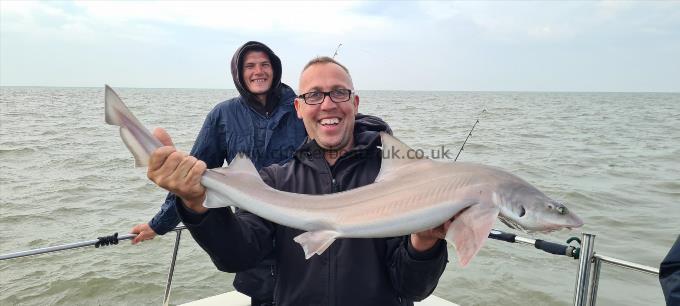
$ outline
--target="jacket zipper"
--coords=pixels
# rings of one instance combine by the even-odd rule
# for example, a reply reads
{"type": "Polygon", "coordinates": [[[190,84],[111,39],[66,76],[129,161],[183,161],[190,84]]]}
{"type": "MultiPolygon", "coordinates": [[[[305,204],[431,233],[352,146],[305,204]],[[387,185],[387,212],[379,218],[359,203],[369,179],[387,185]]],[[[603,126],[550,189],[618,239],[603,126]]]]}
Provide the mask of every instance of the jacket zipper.
{"type": "MultiPolygon", "coordinates": [[[[333,245],[331,245],[328,250],[328,286],[329,284],[328,292],[329,296],[327,301],[329,306],[335,306],[336,301],[334,283],[333,281],[334,277],[334,272],[335,272],[333,268],[335,260],[332,249],[333,249],[333,245]]],[[[337,192],[336,180],[326,161],[326,163],[331,179],[331,193],[337,192]]]]}
{"type": "MultiPolygon", "coordinates": [[[[334,245],[331,245],[326,251],[325,253],[328,259],[327,264],[328,277],[327,282],[327,294],[326,300],[327,306],[335,306],[336,301],[335,294],[335,290],[333,282],[333,275],[334,269],[332,268],[334,264],[334,258],[332,250],[334,245]]],[[[335,193],[337,188],[336,185],[336,180],[327,162],[323,157],[322,160],[326,168],[327,172],[331,179],[331,193],[335,193]]]]}
{"type": "MultiPolygon", "coordinates": [[[[335,306],[337,300],[335,294],[336,294],[335,289],[333,283],[334,273],[337,273],[333,267],[335,266],[335,258],[332,251],[335,244],[332,244],[326,252],[328,253],[328,293],[327,300],[328,306],[335,306]]],[[[323,161],[331,179],[331,193],[335,193],[338,192],[337,180],[335,178],[325,158],[323,161]]],[[[336,162],[341,162],[339,158],[336,162]]]]}

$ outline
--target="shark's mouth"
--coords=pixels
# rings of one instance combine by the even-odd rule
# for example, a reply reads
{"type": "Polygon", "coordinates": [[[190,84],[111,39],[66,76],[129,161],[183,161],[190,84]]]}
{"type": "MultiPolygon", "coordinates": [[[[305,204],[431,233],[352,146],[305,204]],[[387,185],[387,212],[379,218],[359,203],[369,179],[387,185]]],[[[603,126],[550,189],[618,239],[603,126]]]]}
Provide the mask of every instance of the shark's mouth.
{"type": "Polygon", "coordinates": [[[541,229],[539,230],[528,228],[522,225],[518,222],[506,216],[501,215],[497,216],[500,221],[512,229],[519,230],[526,233],[534,233],[538,232],[543,233],[550,233],[561,229],[566,228],[570,230],[575,227],[579,227],[579,226],[554,223],[541,223],[540,226],[541,229]]]}
{"type": "Polygon", "coordinates": [[[499,214],[498,218],[500,221],[509,227],[516,230],[520,230],[524,232],[529,232],[529,230],[524,227],[516,221],[508,217],[499,214]]]}

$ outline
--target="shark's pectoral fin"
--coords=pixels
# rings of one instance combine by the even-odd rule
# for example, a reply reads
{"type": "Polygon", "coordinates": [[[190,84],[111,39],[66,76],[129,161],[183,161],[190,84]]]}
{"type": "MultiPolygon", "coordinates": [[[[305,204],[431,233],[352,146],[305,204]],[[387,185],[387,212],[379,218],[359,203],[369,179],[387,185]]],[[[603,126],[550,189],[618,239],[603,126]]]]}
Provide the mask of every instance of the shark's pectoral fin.
{"type": "Polygon", "coordinates": [[[320,231],[306,232],[295,237],[294,241],[301,245],[305,254],[305,258],[308,259],[315,254],[320,255],[332,244],[339,235],[339,233],[334,231],[328,230],[322,230],[320,231]]]}
{"type": "Polygon", "coordinates": [[[230,206],[233,206],[231,200],[210,189],[206,189],[206,198],[204,202],[203,201],[203,206],[207,208],[218,208],[230,206]]]}
{"type": "Polygon", "coordinates": [[[475,204],[468,208],[455,218],[448,230],[445,239],[456,247],[456,251],[460,266],[465,267],[481,248],[487,239],[499,212],[498,208],[494,205],[475,204]]]}

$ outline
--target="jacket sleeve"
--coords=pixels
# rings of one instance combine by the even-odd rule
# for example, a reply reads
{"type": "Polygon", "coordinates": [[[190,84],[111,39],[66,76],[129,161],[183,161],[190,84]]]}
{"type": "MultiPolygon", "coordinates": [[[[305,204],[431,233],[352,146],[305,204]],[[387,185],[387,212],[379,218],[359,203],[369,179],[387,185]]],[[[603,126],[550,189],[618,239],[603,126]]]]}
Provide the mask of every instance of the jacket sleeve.
{"type": "MultiPolygon", "coordinates": [[[[225,272],[240,272],[254,267],[272,251],[275,227],[272,223],[244,210],[234,213],[230,207],[210,209],[204,214],[196,214],[186,209],[179,198],[176,207],[178,214],[196,242],[204,249],[218,269],[225,272]]],[[[262,178],[271,186],[268,176],[261,171],[262,178]]]]}
{"type": "MultiPolygon", "coordinates": [[[[200,160],[204,161],[209,168],[221,167],[227,154],[225,146],[225,126],[221,119],[218,105],[207,116],[196,140],[190,154],[200,160]]],[[[177,198],[173,193],[168,193],[164,202],[161,207],[160,211],[149,221],[149,225],[158,235],[163,235],[174,228],[179,224],[180,219],[175,208],[177,204],[177,198]]]]}
{"type": "Polygon", "coordinates": [[[388,269],[391,281],[394,288],[400,297],[413,301],[419,301],[424,299],[430,295],[435,289],[448,261],[448,256],[446,242],[441,240],[430,250],[423,252],[416,251],[410,244],[410,236],[402,236],[404,237],[391,238],[387,240],[387,247],[388,269]]]}
{"type": "Polygon", "coordinates": [[[175,209],[175,204],[176,198],[173,193],[168,193],[166,197],[165,201],[162,205],[160,211],[148,222],[149,226],[153,229],[156,234],[163,235],[174,228],[179,224],[180,220],[175,209]]]}

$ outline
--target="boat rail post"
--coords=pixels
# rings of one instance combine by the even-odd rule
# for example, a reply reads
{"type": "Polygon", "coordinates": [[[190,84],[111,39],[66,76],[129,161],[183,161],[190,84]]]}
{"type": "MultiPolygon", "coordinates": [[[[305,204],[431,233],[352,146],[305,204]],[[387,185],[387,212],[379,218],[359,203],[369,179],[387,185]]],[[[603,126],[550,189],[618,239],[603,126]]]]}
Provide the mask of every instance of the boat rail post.
{"type": "Polygon", "coordinates": [[[183,227],[179,227],[174,230],[176,230],[176,236],[172,258],[170,267],[166,284],[165,292],[163,302],[164,306],[169,306],[169,300],[174,269],[176,262],[181,234],[183,227]]]}
{"type": "Polygon", "coordinates": [[[575,287],[574,306],[586,306],[588,298],[588,283],[591,272],[591,263],[594,253],[594,241],[596,235],[584,233],[582,235],[581,248],[579,262],[579,267],[575,287]]]}
{"type": "Polygon", "coordinates": [[[595,306],[596,304],[597,294],[601,269],[602,261],[599,257],[595,256],[593,258],[592,274],[591,274],[589,290],[588,289],[589,294],[589,298],[588,305],[591,306],[595,306]]]}

